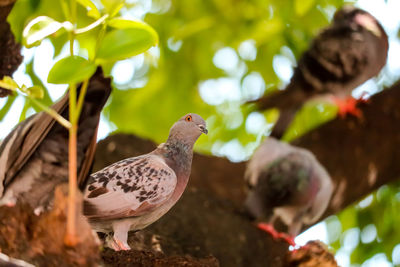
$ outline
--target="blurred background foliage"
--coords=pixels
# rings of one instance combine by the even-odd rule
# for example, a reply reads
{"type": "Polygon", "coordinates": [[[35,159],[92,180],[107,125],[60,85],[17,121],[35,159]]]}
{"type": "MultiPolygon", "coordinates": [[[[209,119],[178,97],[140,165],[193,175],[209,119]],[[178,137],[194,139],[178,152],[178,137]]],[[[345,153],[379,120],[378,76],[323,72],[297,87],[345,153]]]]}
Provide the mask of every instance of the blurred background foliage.
{"type": "MultiPolygon", "coordinates": [[[[127,0],[119,14],[124,17],[144,20],[159,33],[159,45],[142,54],[126,60],[101,62],[105,72],[113,77],[114,92],[104,112],[102,121],[103,137],[111,131],[131,133],[160,142],[164,141],[173,122],[187,112],[195,112],[206,118],[210,135],[199,139],[195,149],[202,152],[227,157],[233,161],[247,160],[264,136],[267,136],[278,114],[276,110],[270,110],[261,114],[255,111],[253,106],[244,103],[283,87],[288,83],[297,59],[320,29],[328,24],[336,9],[345,3],[341,0],[193,0],[188,1],[168,0],[127,0]]],[[[384,187],[337,215],[326,219],[329,243],[336,250],[339,263],[343,266],[400,266],[400,232],[396,228],[400,221],[400,183],[384,187]]],[[[44,103],[49,104],[65,92],[67,86],[47,84],[46,80],[50,66],[68,51],[68,34],[62,31],[46,40],[37,48],[23,49],[24,63],[13,77],[18,81],[33,85],[40,85],[46,88],[44,103]]],[[[8,20],[18,41],[22,41],[22,30],[28,22],[39,15],[46,15],[61,22],[65,20],[60,2],[52,0],[18,0],[8,20]]],[[[290,140],[336,116],[336,108],[326,103],[314,102],[308,104],[301,110],[285,136],[285,140],[290,140]]],[[[97,35],[96,30],[77,37],[78,54],[86,58],[93,54],[97,35]]],[[[386,70],[381,76],[364,86],[364,90],[374,93],[395,80],[399,75],[386,70]]],[[[1,102],[0,120],[10,116],[13,106],[17,106],[18,97],[11,97],[1,102]]],[[[85,8],[78,5],[78,28],[86,26],[95,20],[85,8]]],[[[21,100],[17,119],[22,120],[35,111],[29,102],[21,100]]],[[[93,3],[101,10],[105,3],[114,4],[121,1],[99,1],[93,3]]],[[[390,38],[398,38],[398,26],[395,36],[390,38]]]]}

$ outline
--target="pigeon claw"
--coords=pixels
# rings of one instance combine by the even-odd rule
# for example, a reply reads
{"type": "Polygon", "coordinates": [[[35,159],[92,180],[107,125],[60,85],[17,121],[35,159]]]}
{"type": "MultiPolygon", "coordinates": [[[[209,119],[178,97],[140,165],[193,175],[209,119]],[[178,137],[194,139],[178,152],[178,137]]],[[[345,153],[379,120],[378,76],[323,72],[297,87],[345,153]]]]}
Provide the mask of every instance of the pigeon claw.
{"type": "Polygon", "coordinates": [[[130,245],[124,244],[125,243],[121,241],[117,239],[118,240],[115,240],[116,243],[119,248],[119,250],[129,250],[132,249],[128,246],[130,245]]]}
{"type": "Polygon", "coordinates": [[[352,98],[354,97],[349,97],[345,99],[338,98],[334,97],[333,100],[334,102],[338,108],[338,113],[341,118],[345,118],[348,114],[352,115],[360,119],[362,119],[362,112],[357,106],[357,104],[361,102],[363,103],[367,103],[369,101],[361,98],[359,99],[352,98]]]}
{"type": "Polygon", "coordinates": [[[131,249],[128,244],[114,237],[112,239],[111,237],[107,243],[107,246],[111,248],[116,251],[120,251],[122,250],[124,251],[129,250],[131,249]]]}
{"type": "Polygon", "coordinates": [[[276,231],[273,226],[273,225],[265,223],[260,223],[256,225],[259,229],[268,233],[276,240],[282,240],[289,244],[291,246],[296,247],[296,244],[294,240],[294,237],[288,234],[281,232],[276,231]]]}

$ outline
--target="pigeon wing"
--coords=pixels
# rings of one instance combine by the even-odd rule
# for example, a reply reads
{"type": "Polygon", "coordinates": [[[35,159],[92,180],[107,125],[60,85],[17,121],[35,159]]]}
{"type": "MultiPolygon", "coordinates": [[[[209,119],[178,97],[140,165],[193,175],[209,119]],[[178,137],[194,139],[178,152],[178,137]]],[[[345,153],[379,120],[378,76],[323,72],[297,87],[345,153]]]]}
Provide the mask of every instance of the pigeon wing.
{"type": "Polygon", "coordinates": [[[166,164],[162,158],[156,155],[145,155],[138,157],[125,159],[107,167],[102,170],[91,175],[89,183],[85,192],[84,209],[84,213],[89,220],[96,221],[116,219],[139,216],[152,211],[159,207],[169,200],[175,189],[177,182],[177,178],[175,172],[166,164]]]}
{"type": "MultiPolygon", "coordinates": [[[[43,112],[37,114],[30,117],[22,123],[18,124],[14,130],[4,139],[0,146],[0,198],[5,190],[4,189],[13,179],[18,172],[31,156],[46,136],[56,121],[50,116],[43,112]]],[[[55,111],[60,114],[66,109],[69,97],[67,93],[63,98],[52,106],[55,111]]]]}
{"type": "Polygon", "coordinates": [[[364,75],[373,76],[377,73],[372,74],[368,73],[367,68],[374,62],[369,62],[369,55],[371,51],[365,36],[360,33],[355,31],[348,27],[330,27],[324,31],[314,39],[310,49],[305,52],[299,62],[299,67],[295,70],[302,72],[306,80],[317,90],[343,90],[342,86],[329,88],[329,84],[340,84],[342,85],[355,82],[354,79],[359,79],[355,86],[367,79],[364,75]],[[318,71],[316,78],[314,73],[317,69],[318,71]]]}

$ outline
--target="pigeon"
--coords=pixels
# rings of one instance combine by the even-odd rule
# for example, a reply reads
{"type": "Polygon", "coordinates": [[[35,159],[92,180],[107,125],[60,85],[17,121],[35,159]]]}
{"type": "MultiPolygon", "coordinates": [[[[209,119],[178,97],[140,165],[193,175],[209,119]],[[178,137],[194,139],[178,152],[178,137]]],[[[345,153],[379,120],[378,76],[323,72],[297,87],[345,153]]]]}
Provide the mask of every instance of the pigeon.
{"type": "MultiPolygon", "coordinates": [[[[58,123],[47,113],[40,112],[31,116],[16,126],[3,141],[0,146],[0,205],[15,205],[17,201],[26,202],[37,212],[50,209],[53,201],[55,186],[68,181],[68,130],[58,123]]],[[[78,183],[82,188],[89,173],[93,160],[97,138],[97,130],[101,111],[111,93],[110,78],[104,78],[100,67],[90,80],[81,113],[78,128],[77,160],[78,164],[78,183]]],[[[51,107],[57,112],[68,119],[69,107],[69,95],[67,94],[51,107]]]]}
{"type": "Polygon", "coordinates": [[[127,242],[128,230],[138,231],[144,228],[157,220],[172,208],[184,191],[190,175],[193,153],[193,145],[202,133],[207,134],[206,123],[198,114],[189,113],[177,121],[170,130],[169,136],[166,142],[161,144],[150,153],[135,157],[128,158],[117,162],[91,175],[84,193],[84,213],[95,231],[107,234],[105,245],[115,250],[129,250],[130,248],[127,242]]]}
{"type": "Polygon", "coordinates": [[[289,84],[285,90],[280,90],[265,96],[255,101],[258,109],[263,110],[275,107],[280,110],[280,115],[272,130],[270,136],[280,139],[296,113],[306,101],[316,98],[334,97],[339,109],[339,114],[350,113],[357,115],[361,113],[355,108],[356,101],[339,100],[350,95],[352,90],[369,79],[377,75],[386,63],[388,48],[388,37],[380,24],[372,15],[367,12],[352,6],[345,6],[336,12],[331,25],[320,33],[313,41],[309,49],[304,53],[300,59],[289,84]]]}
{"type": "Polygon", "coordinates": [[[286,240],[289,244],[294,245],[294,237],[298,235],[303,225],[308,225],[317,221],[322,215],[328,206],[333,190],[333,184],[329,175],[325,169],[309,151],[281,142],[269,136],[263,143],[254,154],[247,166],[245,174],[245,178],[250,187],[250,191],[245,202],[245,207],[247,211],[252,217],[262,221],[266,220],[269,224],[260,224],[259,227],[269,232],[275,237],[281,237],[286,240]],[[279,235],[273,228],[275,221],[279,218],[288,228],[289,236],[281,233],[279,235]]]}

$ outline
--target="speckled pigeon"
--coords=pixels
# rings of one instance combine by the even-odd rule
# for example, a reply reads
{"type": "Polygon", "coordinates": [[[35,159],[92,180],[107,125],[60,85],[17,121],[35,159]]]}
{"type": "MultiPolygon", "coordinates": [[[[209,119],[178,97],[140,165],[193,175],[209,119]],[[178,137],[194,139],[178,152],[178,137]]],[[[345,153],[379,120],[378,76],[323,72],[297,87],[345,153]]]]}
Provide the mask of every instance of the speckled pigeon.
{"type": "Polygon", "coordinates": [[[107,235],[106,245],[116,250],[130,250],[127,240],[129,230],[140,230],[159,219],[175,204],[182,194],[187,184],[190,175],[193,152],[193,145],[202,133],[207,134],[206,123],[198,114],[187,114],[173,125],[166,143],[161,144],[153,151],[147,154],[119,161],[91,175],[89,182],[84,193],[84,214],[96,231],[109,234],[113,232],[113,236],[107,235]]]}
{"type": "MultiPolygon", "coordinates": [[[[54,190],[57,185],[68,181],[68,131],[45,112],[40,112],[31,116],[16,126],[12,132],[4,139],[0,146],[0,204],[14,205],[17,200],[26,202],[39,211],[50,207],[54,194],[54,190]]],[[[100,113],[111,92],[110,79],[104,78],[100,67],[90,80],[79,121],[78,136],[78,182],[81,186],[89,174],[94,155],[97,138],[97,129],[100,117],[100,113]]],[[[67,94],[51,107],[64,117],[68,119],[69,95],[67,94]]]]}
{"type": "Polygon", "coordinates": [[[264,227],[259,228],[267,230],[275,237],[281,236],[275,232],[273,227],[275,220],[279,217],[284,224],[288,227],[288,232],[291,238],[285,238],[290,244],[294,245],[293,238],[298,235],[303,225],[314,223],[320,218],[327,207],[331,197],[333,189],[333,185],[330,176],[324,168],[309,151],[279,141],[271,137],[266,139],[254,154],[247,167],[245,177],[251,188],[246,201],[245,206],[247,210],[253,217],[263,221],[266,220],[270,225],[269,230],[264,227]]]}
{"type": "Polygon", "coordinates": [[[383,28],[373,16],[365,11],[351,6],[346,6],[336,12],[332,24],[318,35],[313,41],[309,49],[304,53],[300,59],[289,84],[285,90],[278,91],[255,101],[259,109],[263,110],[275,107],[280,110],[280,116],[274,127],[270,136],[280,139],[296,113],[306,101],[316,97],[334,96],[335,101],[339,108],[339,114],[352,113],[359,116],[361,112],[355,108],[356,101],[340,100],[341,98],[349,96],[352,90],[369,79],[377,75],[386,63],[388,47],[388,38],[383,28]]]}

